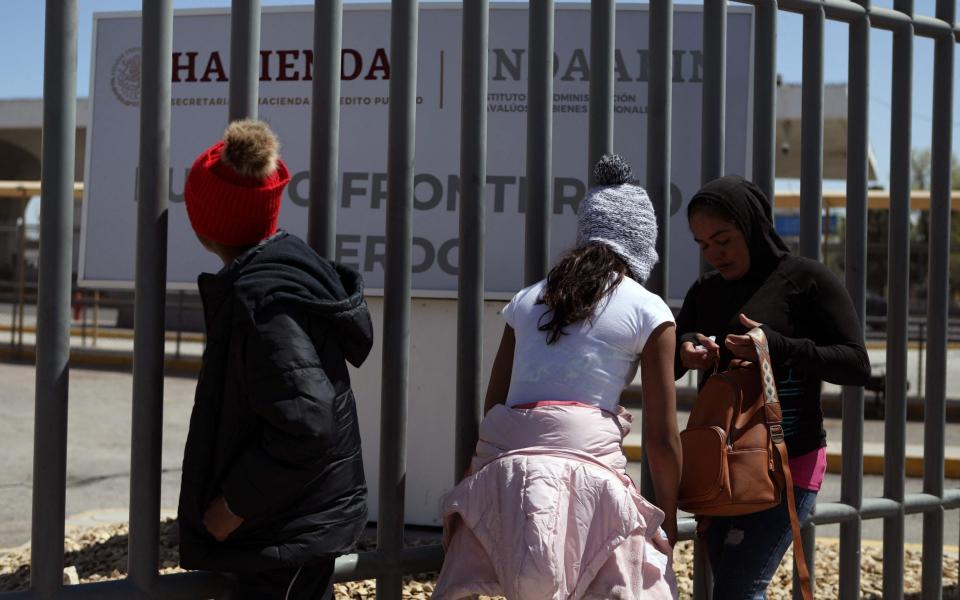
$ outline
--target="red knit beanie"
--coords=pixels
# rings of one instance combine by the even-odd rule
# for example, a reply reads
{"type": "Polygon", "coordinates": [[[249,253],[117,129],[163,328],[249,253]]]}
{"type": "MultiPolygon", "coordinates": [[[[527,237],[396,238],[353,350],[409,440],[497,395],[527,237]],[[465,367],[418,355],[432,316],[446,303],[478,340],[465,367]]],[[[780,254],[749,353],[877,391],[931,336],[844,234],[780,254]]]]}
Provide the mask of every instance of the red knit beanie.
{"type": "Polygon", "coordinates": [[[229,124],[223,139],[199,155],[193,165],[187,179],[184,192],[187,211],[193,229],[200,236],[228,246],[253,246],[276,232],[283,190],[290,180],[289,170],[278,157],[278,143],[276,137],[265,123],[254,120],[242,120],[229,124]]]}

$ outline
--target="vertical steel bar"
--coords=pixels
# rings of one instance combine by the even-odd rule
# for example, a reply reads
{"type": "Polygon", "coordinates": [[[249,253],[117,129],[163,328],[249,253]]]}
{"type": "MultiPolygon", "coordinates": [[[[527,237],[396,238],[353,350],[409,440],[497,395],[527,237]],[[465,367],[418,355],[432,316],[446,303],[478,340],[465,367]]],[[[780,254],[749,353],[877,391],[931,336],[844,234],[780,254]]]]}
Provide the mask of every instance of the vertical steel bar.
{"type": "Polygon", "coordinates": [[[777,72],[776,49],[778,11],[777,0],[764,0],[755,5],[754,76],[753,139],[753,180],[773,204],[775,197],[774,189],[776,154],[776,86],[777,72]]]}
{"type": "Polygon", "coordinates": [[[232,0],[231,9],[231,20],[229,90],[229,121],[247,118],[257,118],[258,110],[259,59],[261,7],[260,0],[232,0]]]}
{"type": "MultiPolygon", "coordinates": [[[[802,550],[810,575],[810,582],[811,590],[815,590],[815,570],[816,536],[815,525],[811,522],[809,522],[801,528],[801,538],[803,546],[802,550]]],[[[803,595],[800,583],[799,575],[794,561],[792,598],[795,600],[803,600],[803,595]]],[[[802,549],[794,548],[793,552],[798,552],[802,549]]]]}
{"type": "Polygon", "coordinates": [[[16,291],[11,284],[10,292],[11,294],[11,307],[12,305],[11,317],[10,346],[14,347],[16,343],[17,322],[18,312],[18,304],[19,300],[17,298],[16,291]]]}
{"type": "MultiPolygon", "coordinates": [[[[869,184],[868,162],[869,134],[869,56],[870,27],[869,16],[849,23],[848,67],[847,196],[845,234],[845,283],[858,315],[861,331],[865,328],[866,268],[867,260],[867,200],[869,184]]],[[[859,386],[845,386],[842,392],[842,447],[841,502],[859,509],[863,498],[864,389],[859,386]]],[[[860,517],[840,524],[839,595],[840,600],[858,600],[860,595],[861,524],[860,517]]],[[[869,0],[862,0],[862,5],[869,9],[869,0]]]]}
{"type": "Polygon", "coordinates": [[[308,242],[315,251],[329,259],[334,259],[336,227],[336,204],[338,184],[340,93],[342,22],[342,0],[314,0],[314,19],[312,103],[311,151],[309,195],[310,201],[308,220],[308,242]]]}
{"type": "Polygon", "coordinates": [[[177,325],[175,345],[175,357],[180,360],[181,357],[182,334],[183,330],[184,290],[179,290],[177,296],[177,325]]]}
{"type": "MultiPolygon", "coordinates": [[[[658,232],[656,248],[660,259],[645,285],[650,290],[666,300],[669,292],[669,243],[671,168],[672,63],[673,0],[654,0],[650,4],[648,26],[650,73],[648,88],[648,108],[646,158],[646,188],[656,211],[658,232]]],[[[647,457],[644,453],[641,470],[641,491],[645,497],[655,502],[654,488],[647,457]]],[[[647,418],[642,418],[641,425],[647,423],[647,418]]],[[[641,409],[645,414],[645,403],[641,409]]]]}
{"type": "Polygon", "coordinates": [[[803,55],[801,159],[800,255],[819,261],[821,252],[822,224],[823,124],[823,62],[825,18],[823,7],[816,7],[803,14],[803,55]]]}
{"type": "Polygon", "coordinates": [[[924,358],[926,335],[926,324],[924,320],[917,321],[918,335],[917,339],[918,345],[918,357],[917,380],[917,398],[921,403],[924,399],[924,381],[923,377],[924,371],[923,367],[924,363],[924,358]]]}
{"type": "Polygon", "coordinates": [[[669,233],[670,211],[671,156],[673,0],[651,0],[648,27],[650,71],[648,90],[648,107],[646,157],[646,189],[656,210],[658,231],[657,250],[660,260],[645,286],[666,300],[669,290],[669,233]]]}
{"type": "Polygon", "coordinates": [[[538,281],[546,275],[549,258],[549,225],[553,194],[552,157],[552,116],[554,37],[554,0],[531,0],[529,11],[528,36],[528,100],[526,165],[528,198],[526,204],[525,229],[524,284],[529,285],[538,281]]]}
{"type": "Polygon", "coordinates": [[[169,194],[170,109],[171,85],[173,11],[171,0],[143,2],[139,177],[135,295],[132,432],[128,558],[129,578],[141,590],[151,590],[158,576],[164,371],[167,235],[167,206],[169,194]]]}
{"type": "Polygon", "coordinates": [[[703,47],[704,57],[702,118],[701,182],[706,183],[724,175],[725,121],[726,40],[727,22],[727,7],[726,0],[704,0],[703,19],[703,47]]]}
{"type": "Polygon", "coordinates": [[[711,567],[707,553],[706,543],[698,539],[694,539],[693,596],[694,600],[706,600],[713,597],[713,580],[711,567]]]}
{"type": "Polygon", "coordinates": [[[100,291],[95,289],[94,294],[94,308],[92,345],[96,347],[99,337],[99,335],[100,291]]]}
{"type": "Polygon", "coordinates": [[[21,202],[19,215],[18,240],[17,269],[17,295],[15,305],[17,313],[12,330],[18,331],[18,346],[22,351],[24,326],[24,316],[26,300],[26,232],[27,227],[26,220],[26,212],[29,200],[25,198],[21,202]]]}
{"type": "MultiPolygon", "coordinates": [[[[701,183],[706,183],[722,176],[724,171],[725,127],[726,36],[727,24],[727,0],[704,0],[702,28],[704,63],[701,117],[701,183]]],[[[694,600],[705,600],[712,596],[712,575],[704,544],[696,542],[694,554],[694,600]]],[[[701,270],[707,265],[701,256],[701,270]]]]}
{"type": "Polygon", "coordinates": [[[86,309],[87,302],[85,296],[82,292],[78,291],[76,295],[76,301],[80,311],[81,317],[81,347],[87,346],[86,345],[87,312],[86,309]]]}
{"type": "Polygon", "coordinates": [[[464,3],[462,21],[461,139],[460,173],[461,195],[459,230],[460,239],[459,254],[457,346],[457,395],[455,457],[455,477],[458,481],[468,468],[478,436],[481,413],[482,330],[484,277],[484,194],[486,174],[486,101],[487,91],[489,4],[487,0],[464,3]]]}
{"type": "MultiPolygon", "coordinates": [[[[933,116],[931,154],[931,190],[927,298],[927,350],[924,425],[924,459],[923,492],[942,498],[944,491],[947,348],[950,243],[951,221],[951,170],[954,70],[954,38],[941,36],[934,41],[933,99],[933,116]]],[[[924,513],[921,589],[924,600],[938,600],[942,596],[943,576],[944,513],[942,507],[936,511],[924,513]]],[[[955,0],[937,0],[936,17],[952,24],[955,19],[955,0]]]]}
{"type": "Polygon", "coordinates": [[[593,168],[603,155],[613,152],[614,77],[615,31],[615,0],[592,0],[590,13],[591,21],[591,44],[589,86],[589,119],[587,181],[587,188],[594,186],[593,168]]]}
{"type": "MultiPolygon", "coordinates": [[[[893,118],[891,124],[890,201],[888,252],[888,290],[886,376],[884,497],[902,502],[905,494],[905,444],[906,424],[909,279],[910,195],[911,171],[911,118],[893,118]]],[[[912,115],[912,93],[913,27],[909,23],[893,32],[891,110],[892,115],[912,115]]],[[[884,519],[883,534],[883,598],[893,600],[903,597],[904,573],[904,514],[902,507],[898,515],[884,519]]],[[[894,9],[909,16],[913,16],[913,0],[895,0],[894,9]]]]}
{"type": "Polygon", "coordinates": [[[47,0],[45,13],[41,201],[41,238],[37,316],[37,341],[32,517],[31,590],[40,599],[56,597],[62,585],[66,471],[68,394],[70,343],[70,301],[72,265],[73,196],[76,112],[77,0],[47,0]]]}
{"type": "Polygon", "coordinates": [[[389,560],[392,569],[377,579],[377,597],[386,600],[400,600],[402,593],[402,577],[399,570],[403,536],[405,506],[406,434],[409,364],[412,229],[411,222],[414,175],[415,147],[418,17],[418,0],[393,0],[391,11],[391,69],[388,138],[388,200],[386,220],[387,252],[384,293],[384,330],[381,403],[381,428],[378,539],[378,548],[389,560]]]}
{"type": "MultiPolygon", "coordinates": [[[[800,239],[799,246],[801,255],[816,260],[820,259],[822,232],[823,118],[823,93],[824,75],[823,66],[825,13],[821,6],[806,11],[803,16],[802,94],[801,171],[800,239]]],[[[814,531],[811,527],[805,533],[805,543],[812,554],[814,543],[814,531]]],[[[807,561],[811,582],[814,577],[815,563],[807,561]]],[[[798,597],[800,590],[799,585],[794,585],[794,598],[798,597]]],[[[802,550],[794,548],[794,553],[802,550]]]]}

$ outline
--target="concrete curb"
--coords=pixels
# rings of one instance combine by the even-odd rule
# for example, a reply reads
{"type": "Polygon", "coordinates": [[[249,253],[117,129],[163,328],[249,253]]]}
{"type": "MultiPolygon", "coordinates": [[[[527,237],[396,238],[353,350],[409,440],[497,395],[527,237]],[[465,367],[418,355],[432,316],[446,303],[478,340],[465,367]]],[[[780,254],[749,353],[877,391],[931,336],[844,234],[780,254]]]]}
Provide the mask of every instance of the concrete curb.
{"type": "MultiPolygon", "coordinates": [[[[105,339],[111,339],[134,340],[134,332],[130,329],[117,329],[113,327],[109,327],[101,326],[97,332],[97,337],[105,339]]],[[[88,324],[85,330],[82,326],[73,324],[71,327],[71,336],[80,337],[84,335],[91,338],[93,337],[94,327],[88,324]]],[[[181,342],[189,342],[202,343],[205,338],[203,334],[192,332],[181,332],[181,342]]],[[[36,327],[31,325],[25,325],[22,330],[26,334],[36,334],[36,327]]],[[[178,338],[176,332],[167,331],[165,334],[166,341],[174,341],[178,338]]],[[[0,324],[0,335],[11,332],[12,326],[5,324],[0,324]]]]}
{"type": "MultiPolygon", "coordinates": [[[[821,405],[825,417],[840,418],[842,411],[842,400],[839,395],[824,393],[821,398],[821,405]]],[[[640,385],[629,385],[621,395],[621,403],[631,409],[639,410],[642,405],[642,390],[640,385]]],[[[676,395],[677,409],[684,411],[692,410],[696,397],[696,389],[691,387],[678,387],[676,395]]],[[[907,400],[907,415],[908,421],[922,421],[924,417],[924,403],[910,396],[907,400]]],[[[947,398],[946,402],[945,413],[947,423],[960,423],[960,399],[952,398],[947,398]]],[[[864,410],[868,417],[876,413],[877,409],[881,404],[877,402],[872,392],[866,392],[864,399],[864,410]]]]}
{"type": "MultiPolygon", "coordinates": [[[[885,460],[883,453],[872,452],[865,452],[863,459],[863,475],[883,475],[885,460]]],[[[919,478],[923,476],[923,470],[924,460],[922,455],[913,454],[908,452],[906,459],[906,477],[919,478]]],[[[960,479],[960,456],[946,456],[944,467],[945,477],[949,479],[960,479]]],[[[827,473],[840,474],[842,469],[842,453],[828,448],[827,459],[827,473]]],[[[637,462],[641,460],[642,452],[641,444],[627,442],[623,446],[623,451],[629,462],[637,462]]],[[[948,448],[947,454],[960,454],[960,448],[948,448]]]]}
{"type": "MultiPolygon", "coordinates": [[[[133,352],[122,350],[115,351],[107,350],[85,349],[71,348],[70,366],[79,366],[128,370],[132,368],[133,362],[133,352]]],[[[200,372],[201,361],[200,357],[183,356],[179,358],[168,356],[165,360],[165,370],[172,373],[195,374],[200,372]]],[[[34,346],[25,345],[20,349],[0,345],[0,360],[24,362],[34,364],[36,360],[36,351],[34,346]]]]}

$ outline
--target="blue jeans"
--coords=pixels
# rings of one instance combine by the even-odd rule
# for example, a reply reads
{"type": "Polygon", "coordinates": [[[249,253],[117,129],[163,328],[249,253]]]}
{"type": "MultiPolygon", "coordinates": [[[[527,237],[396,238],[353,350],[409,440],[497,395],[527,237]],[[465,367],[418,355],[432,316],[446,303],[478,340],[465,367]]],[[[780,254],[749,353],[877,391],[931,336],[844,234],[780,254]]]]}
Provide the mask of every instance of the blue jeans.
{"type": "MultiPolygon", "coordinates": [[[[786,496],[779,506],[761,512],[734,517],[716,517],[712,519],[706,532],[708,554],[714,577],[713,600],[765,600],[767,588],[792,540],[792,534],[786,496]]],[[[814,507],[817,492],[794,487],[798,518],[802,527],[814,507]]]]}

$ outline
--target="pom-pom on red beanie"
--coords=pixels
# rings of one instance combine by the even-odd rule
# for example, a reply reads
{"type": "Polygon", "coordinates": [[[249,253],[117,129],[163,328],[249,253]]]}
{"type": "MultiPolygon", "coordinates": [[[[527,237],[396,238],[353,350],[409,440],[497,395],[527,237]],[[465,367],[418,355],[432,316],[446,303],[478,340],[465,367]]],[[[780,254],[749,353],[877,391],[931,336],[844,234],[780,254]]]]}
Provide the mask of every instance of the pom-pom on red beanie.
{"type": "Polygon", "coordinates": [[[276,233],[283,190],[290,181],[289,171],[278,156],[277,138],[265,123],[253,119],[233,122],[227,129],[223,139],[200,154],[196,159],[187,178],[184,192],[187,211],[193,229],[201,237],[229,246],[247,246],[254,245],[276,233]]]}

